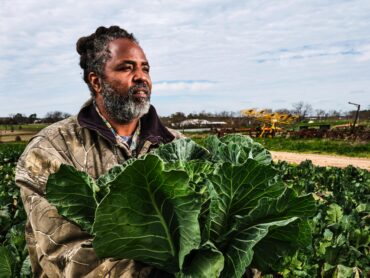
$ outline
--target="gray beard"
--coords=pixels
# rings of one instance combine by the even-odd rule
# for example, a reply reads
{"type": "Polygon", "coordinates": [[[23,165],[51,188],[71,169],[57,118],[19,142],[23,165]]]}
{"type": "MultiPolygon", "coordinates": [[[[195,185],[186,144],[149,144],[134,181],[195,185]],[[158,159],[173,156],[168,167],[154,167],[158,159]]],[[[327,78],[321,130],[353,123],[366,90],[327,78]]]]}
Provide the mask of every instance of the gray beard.
{"type": "Polygon", "coordinates": [[[130,87],[127,95],[124,95],[120,90],[113,87],[108,83],[102,80],[102,93],[104,105],[105,110],[110,119],[111,119],[118,123],[125,124],[130,122],[136,118],[140,118],[144,115],[148,113],[150,106],[150,93],[149,88],[141,84],[130,87]],[[147,98],[143,99],[136,99],[133,95],[138,89],[143,87],[145,87],[148,92],[147,98]]]}

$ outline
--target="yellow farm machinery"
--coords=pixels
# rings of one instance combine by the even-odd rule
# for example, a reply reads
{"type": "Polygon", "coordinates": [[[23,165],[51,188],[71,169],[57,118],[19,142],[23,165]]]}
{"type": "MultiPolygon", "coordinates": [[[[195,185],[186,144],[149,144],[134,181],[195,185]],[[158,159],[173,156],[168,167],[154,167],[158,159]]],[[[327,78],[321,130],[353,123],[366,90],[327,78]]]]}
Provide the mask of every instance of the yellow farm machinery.
{"type": "Polygon", "coordinates": [[[299,119],[299,115],[295,115],[286,113],[276,113],[278,112],[271,113],[266,110],[247,109],[241,111],[241,114],[258,122],[262,125],[255,130],[258,132],[258,137],[262,138],[263,137],[274,137],[277,132],[282,131],[282,125],[290,125],[299,119]]]}

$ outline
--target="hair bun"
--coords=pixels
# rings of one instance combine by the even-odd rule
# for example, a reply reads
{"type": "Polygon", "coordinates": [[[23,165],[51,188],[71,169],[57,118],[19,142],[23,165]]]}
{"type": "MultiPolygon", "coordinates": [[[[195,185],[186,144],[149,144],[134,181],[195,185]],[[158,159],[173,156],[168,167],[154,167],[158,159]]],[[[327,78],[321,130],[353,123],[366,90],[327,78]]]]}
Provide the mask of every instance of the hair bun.
{"type": "Polygon", "coordinates": [[[82,55],[86,54],[89,49],[94,49],[94,41],[95,35],[93,34],[91,35],[86,37],[82,37],[77,41],[76,45],[76,49],[79,54],[82,55]]]}
{"type": "Polygon", "coordinates": [[[82,37],[77,41],[76,45],[76,49],[79,54],[82,55],[87,52],[86,44],[87,44],[88,37],[82,37]]]}

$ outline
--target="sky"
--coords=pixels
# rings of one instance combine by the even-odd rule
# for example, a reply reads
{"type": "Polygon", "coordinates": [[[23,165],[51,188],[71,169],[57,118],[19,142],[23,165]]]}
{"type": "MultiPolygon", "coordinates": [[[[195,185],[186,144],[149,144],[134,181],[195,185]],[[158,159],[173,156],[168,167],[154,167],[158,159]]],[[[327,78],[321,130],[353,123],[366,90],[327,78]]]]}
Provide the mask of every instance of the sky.
{"type": "Polygon", "coordinates": [[[293,109],[293,104],[301,101],[311,104],[314,109],[349,111],[355,109],[348,101],[360,104],[362,109],[370,109],[370,0],[341,1],[311,0],[250,0],[246,1],[196,0],[178,1],[156,0],[53,1],[39,0],[0,0],[0,118],[17,113],[28,115],[34,113],[41,117],[50,111],[61,111],[75,115],[91,94],[83,80],[75,45],[78,38],[93,33],[98,26],[118,25],[135,34],[150,63],[153,85],[151,102],[162,117],[177,112],[191,113],[204,111],[208,112],[237,111],[250,108],[293,109]]]}

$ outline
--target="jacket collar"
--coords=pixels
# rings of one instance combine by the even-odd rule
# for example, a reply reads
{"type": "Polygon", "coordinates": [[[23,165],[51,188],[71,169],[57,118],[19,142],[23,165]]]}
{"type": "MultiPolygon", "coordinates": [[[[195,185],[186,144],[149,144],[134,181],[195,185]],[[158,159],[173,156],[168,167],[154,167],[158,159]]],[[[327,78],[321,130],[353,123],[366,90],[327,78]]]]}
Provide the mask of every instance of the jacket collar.
{"type": "MultiPolygon", "coordinates": [[[[140,136],[140,148],[145,141],[150,141],[154,145],[165,144],[171,142],[175,138],[173,134],[162,124],[154,107],[151,105],[148,113],[143,116],[140,120],[141,127],[140,136]]],[[[114,145],[116,144],[116,139],[112,132],[106,125],[103,120],[98,114],[93,104],[92,98],[83,105],[83,106],[77,116],[77,120],[81,127],[90,129],[95,131],[107,140],[114,145]]]]}

